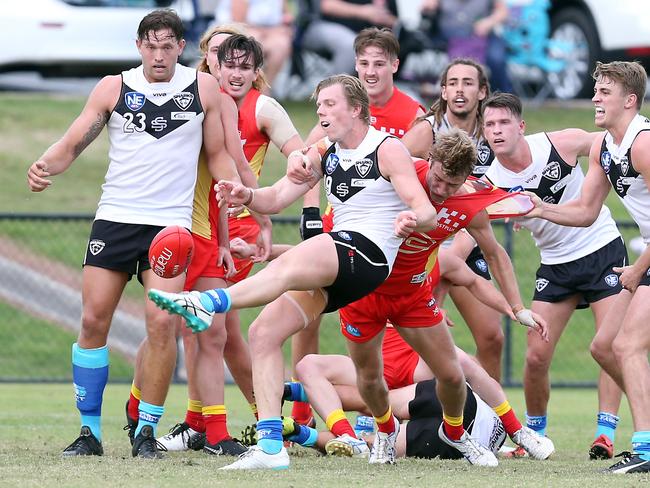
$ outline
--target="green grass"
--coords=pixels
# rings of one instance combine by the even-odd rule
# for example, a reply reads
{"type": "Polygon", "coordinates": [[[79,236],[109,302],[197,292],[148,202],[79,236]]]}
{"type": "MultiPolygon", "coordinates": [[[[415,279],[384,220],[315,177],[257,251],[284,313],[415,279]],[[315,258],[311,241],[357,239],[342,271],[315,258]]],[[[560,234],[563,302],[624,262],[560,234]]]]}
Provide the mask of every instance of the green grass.
{"type": "MultiPolygon", "coordinates": [[[[284,472],[223,472],[215,470],[233,460],[209,457],[201,452],[171,453],[162,461],[132,460],[126,435],[121,429],[124,423],[124,402],[128,396],[128,385],[109,385],[104,396],[103,423],[105,456],[101,458],[62,459],[59,452],[79,433],[78,415],[74,407],[72,387],[68,385],[28,385],[0,384],[0,464],[2,471],[0,486],[28,488],[81,487],[126,487],[273,486],[309,488],[383,486],[526,487],[552,486],[557,487],[613,486],[640,487],[650,482],[650,475],[602,475],[599,470],[610,465],[611,461],[587,461],[587,451],[595,431],[596,391],[565,389],[554,391],[551,401],[548,435],[554,440],[556,452],[548,461],[504,460],[494,469],[470,467],[465,461],[401,459],[396,466],[370,466],[363,460],[318,457],[313,451],[297,447],[291,449],[292,467],[284,472]]],[[[236,436],[253,418],[242,396],[230,386],[226,392],[230,432],[236,436]]],[[[183,386],[172,386],[159,434],[183,418],[186,392],[183,386]]],[[[628,410],[625,404],[621,408],[621,420],[617,436],[616,450],[628,449],[631,430],[628,410]]],[[[517,389],[507,392],[516,411],[523,414],[523,393],[517,389]]]]}

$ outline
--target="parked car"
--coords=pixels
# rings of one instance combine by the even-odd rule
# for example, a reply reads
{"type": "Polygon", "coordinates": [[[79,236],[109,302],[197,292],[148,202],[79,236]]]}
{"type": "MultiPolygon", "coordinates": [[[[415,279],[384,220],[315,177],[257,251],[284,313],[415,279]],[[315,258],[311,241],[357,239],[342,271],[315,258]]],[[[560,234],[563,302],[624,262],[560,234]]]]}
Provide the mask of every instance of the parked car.
{"type": "Polygon", "coordinates": [[[118,72],[140,64],[140,57],[135,44],[137,28],[141,19],[151,10],[160,7],[172,7],[188,25],[194,18],[193,0],[21,0],[3,2],[2,23],[3,27],[0,31],[0,38],[4,47],[0,52],[0,72],[15,71],[37,71],[46,76],[98,76],[118,72]]]}
{"type": "Polygon", "coordinates": [[[578,97],[590,97],[593,93],[593,80],[591,76],[597,61],[626,60],[639,60],[650,73],[650,2],[635,0],[550,0],[551,39],[574,47],[565,51],[566,66],[561,76],[554,79],[552,92],[557,98],[568,99],[578,97]]]}

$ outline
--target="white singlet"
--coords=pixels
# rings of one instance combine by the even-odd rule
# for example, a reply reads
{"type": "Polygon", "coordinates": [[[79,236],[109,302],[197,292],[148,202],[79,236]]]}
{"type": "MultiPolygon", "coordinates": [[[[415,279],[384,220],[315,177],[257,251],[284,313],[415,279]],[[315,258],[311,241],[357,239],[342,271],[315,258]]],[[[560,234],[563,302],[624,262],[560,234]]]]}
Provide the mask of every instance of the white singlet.
{"type": "Polygon", "coordinates": [[[150,83],[145,79],[142,66],[123,72],[120,97],[108,121],[109,147],[109,166],[95,218],[117,222],[163,226],[179,224],[190,229],[191,223],[192,203],[197,171],[198,158],[203,138],[202,126],[204,115],[199,98],[196,70],[177,64],[172,81],[163,83],[150,83]]]}

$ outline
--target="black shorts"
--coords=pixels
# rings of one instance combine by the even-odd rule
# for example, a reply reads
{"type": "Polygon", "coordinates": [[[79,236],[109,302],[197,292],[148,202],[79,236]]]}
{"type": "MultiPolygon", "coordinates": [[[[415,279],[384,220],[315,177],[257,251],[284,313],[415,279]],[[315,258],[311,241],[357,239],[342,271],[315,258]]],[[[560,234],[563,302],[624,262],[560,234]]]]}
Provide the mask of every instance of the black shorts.
{"type": "MultiPolygon", "coordinates": [[[[409,402],[409,409],[410,419],[406,426],[406,456],[430,459],[438,457],[442,459],[459,459],[463,457],[459,451],[446,444],[439,438],[438,431],[443,419],[442,407],[437,397],[435,388],[437,380],[433,379],[417,383],[416,387],[415,398],[409,402]]],[[[465,430],[469,432],[476,416],[477,408],[476,399],[470,387],[467,385],[467,397],[465,405],[463,423],[465,430]]]]}
{"type": "Polygon", "coordinates": [[[576,308],[587,308],[589,304],[619,293],[622,288],[617,274],[613,272],[612,268],[622,266],[628,263],[627,251],[622,238],[617,238],[595,252],[576,260],[567,263],[550,265],[541,264],[536,274],[535,289],[533,300],[554,303],[563,301],[577,294],[581,295],[581,301],[576,308]]]}
{"type": "Polygon", "coordinates": [[[332,312],[367,295],[385,281],[389,273],[389,267],[385,255],[378,246],[360,233],[348,231],[329,232],[335,243],[338,255],[338,261],[339,267],[337,276],[333,284],[324,288],[328,293],[328,303],[323,313],[332,312]]]}
{"type": "Polygon", "coordinates": [[[147,225],[122,223],[103,220],[97,220],[93,223],[83,264],[128,273],[130,281],[132,276],[137,274],[140,281],[142,272],[150,268],[148,257],[149,246],[154,237],[164,227],[147,225]]]}
{"type": "Polygon", "coordinates": [[[476,274],[488,280],[491,280],[491,276],[488,267],[488,265],[481,250],[478,246],[475,246],[467,258],[466,261],[467,266],[476,274]]]}

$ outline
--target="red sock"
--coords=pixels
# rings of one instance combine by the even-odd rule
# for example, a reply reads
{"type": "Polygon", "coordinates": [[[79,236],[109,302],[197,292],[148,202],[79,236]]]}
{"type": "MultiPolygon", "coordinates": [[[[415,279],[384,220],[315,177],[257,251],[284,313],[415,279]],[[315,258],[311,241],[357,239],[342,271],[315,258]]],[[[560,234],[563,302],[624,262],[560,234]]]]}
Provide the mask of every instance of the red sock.
{"type": "Polygon", "coordinates": [[[507,410],[504,411],[498,407],[494,409],[497,414],[501,420],[504,426],[506,433],[511,436],[523,427],[518,419],[513,409],[507,405],[507,410]]]}
{"type": "Polygon", "coordinates": [[[384,415],[380,417],[375,417],[375,421],[377,425],[378,432],[389,434],[393,433],[395,430],[395,423],[394,418],[392,414],[392,409],[389,407],[388,411],[384,415]]]}
{"type": "Polygon", "coordinates": [[[136,421],[139,419],[139,407],[140,399],[134,396],[133,392],[131,392],[129,398],[127,410],[129,418],[136,421]]]}
{"type": "Polygon", "coordinates": [[[205,432],[206,428],[205,421],[202,412],[194,412],[187,409],[186,414],[185,421],[191,428],[197,432],[205,432]]]}
{"type": "Polygon", "coordinates": [[[448,417],[443,414],[443,428],[446,435],[450,440],[457,441],[461,438],[464,432],[463,417],[448,417]]]}
{"type": "Polygon", "coordinates": [[[203,407],[206,437],[206,442],[213,445],[223,440],[231,438],[227,428],[227,416],[225,406],[221,405],[203,407]]]}
{"type": "Polygon", "coordinates": [[[293,403],[291,415],[297,423],[307,425],[313,417],[313,415],[310,403],[306,402],[301,402],[297,401],[293,403]]]}

